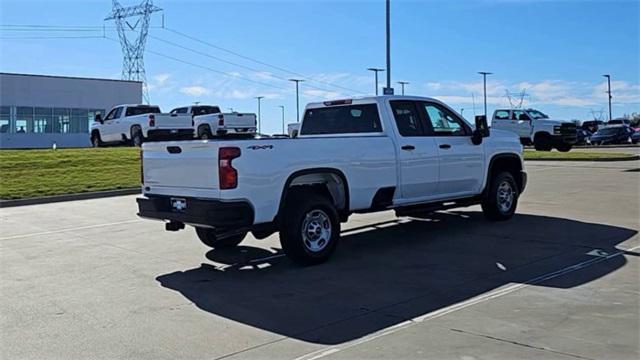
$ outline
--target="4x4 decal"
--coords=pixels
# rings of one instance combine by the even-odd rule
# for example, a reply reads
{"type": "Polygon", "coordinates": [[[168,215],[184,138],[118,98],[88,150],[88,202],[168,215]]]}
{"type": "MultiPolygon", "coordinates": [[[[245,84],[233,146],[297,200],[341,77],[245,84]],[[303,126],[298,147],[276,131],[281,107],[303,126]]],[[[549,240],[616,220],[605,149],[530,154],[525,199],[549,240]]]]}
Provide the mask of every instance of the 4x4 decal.
{"type": "Polygon", "coordinates": [[[273,149],[273,145],[251,145],[253,146],[248,146],[247,149],[256,150],[260,150],[273,149]]]}

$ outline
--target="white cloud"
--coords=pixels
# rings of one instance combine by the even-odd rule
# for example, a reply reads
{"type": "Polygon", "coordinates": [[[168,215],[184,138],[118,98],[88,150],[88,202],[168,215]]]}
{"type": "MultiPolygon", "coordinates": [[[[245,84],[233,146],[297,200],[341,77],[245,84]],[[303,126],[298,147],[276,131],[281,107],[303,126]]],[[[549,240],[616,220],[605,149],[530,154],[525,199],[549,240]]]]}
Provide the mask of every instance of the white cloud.
{"type": "Polygon", "coordinates": [[[170,77],[171,75],[167,73],[162,73],[154,76],[153,78],[155,81],[156,85],[160,86],[164,84],[170,77]]]}
{"type": "Polygon", "coordinates": [[[192,86],[184,87],[180,88],[180,92],[187,95],[196,96],[209,95],[210,91],[207,89],[201,86],[195,85],[196,86],[192,86]]]}

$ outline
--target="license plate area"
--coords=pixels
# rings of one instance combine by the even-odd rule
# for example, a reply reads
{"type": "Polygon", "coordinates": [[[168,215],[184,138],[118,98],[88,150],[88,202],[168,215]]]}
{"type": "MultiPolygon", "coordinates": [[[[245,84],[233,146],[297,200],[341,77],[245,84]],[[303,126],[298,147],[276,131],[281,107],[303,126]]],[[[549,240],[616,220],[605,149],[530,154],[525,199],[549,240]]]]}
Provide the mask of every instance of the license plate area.
{"type": "Polygon", "coordinates": [[[173,212],[184,212],[187,208],[187,200],[184,198],[176,198],[172,197],[170,200],[171,208],[173,212]]]}

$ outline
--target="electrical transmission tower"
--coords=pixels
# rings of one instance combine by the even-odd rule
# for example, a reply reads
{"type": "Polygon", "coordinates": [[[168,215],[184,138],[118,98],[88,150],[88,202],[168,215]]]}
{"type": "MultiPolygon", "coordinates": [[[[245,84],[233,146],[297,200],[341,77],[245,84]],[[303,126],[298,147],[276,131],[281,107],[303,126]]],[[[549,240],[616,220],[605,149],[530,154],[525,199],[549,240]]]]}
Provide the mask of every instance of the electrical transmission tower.
{"type": "Polygon", "coordinates": [[[522,108],[523,103],[526,96],[529,96],[526,94],[526,90],[523,89],[520,93],[515,93],[508,91],[510,90],[505,90],[506,94],[506,96],[510,104],[512,110],[513,109],[518,109],[522,108]]]}
{"type": "Polygon", "coordinates": [[[143,97],[145,102],[149,104],[149,97],[145,73],[144,60],[143,56],[149,27],[150,15],[155,12],[161,11],[163,9],[154,6],[152,0],[143,0],[139,5],[127,7],[123,7],[117,0],[113,0],[113,7],[112,11],[104,20],[115,20],[123,55],[122,79],[127,80],[141,81],[143,85],[143,97]],[[129,38],[126,34],[130,34],[129,38]]]}

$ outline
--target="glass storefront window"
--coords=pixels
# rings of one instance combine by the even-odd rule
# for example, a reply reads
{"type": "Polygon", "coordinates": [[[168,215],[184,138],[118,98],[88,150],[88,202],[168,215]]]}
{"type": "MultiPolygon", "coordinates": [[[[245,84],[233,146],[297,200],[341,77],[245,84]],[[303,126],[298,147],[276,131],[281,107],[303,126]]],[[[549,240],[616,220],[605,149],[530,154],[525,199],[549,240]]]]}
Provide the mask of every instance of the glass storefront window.
{"type": "Polygon", "coordinates": [[[33,133],[50,133],[53,126],[53,117],[51,108],[35,108],[34,116],[33,133]]]}
{"type": "Polygon", "coordinates": [[[8,133],[10,130],[10,107],[8,106],[1,106],[0,109],[0,133],[8,133]]]}
{"type": "Polygon", "coordinates": [[[70,133],[87,133],[88,131],[87,121],[89,110],[85,109],[71,109],[71,122],[70,133]]]}
{"type": "Polygon", "coordinates": [[[70,133],[70,125],[71,121],[70,116],[70,109],[66,108],[53,108],[54,120],[54,125],[53,132],[58,133],[70,133]]]}
{"type": "Polygon", "coordinates": [[[10,106],[0,106],[0,133],[88,133],[96,114],[100,114],[104,117],[105,113],[105,109],[62,108],[40,107],[10,106]]]}
{"type": "Polygon", "coordinates": [[[16,119],[14,132],[19,133],[33,132],[33,117],[34,107],[16,107],[16,119]]]}

